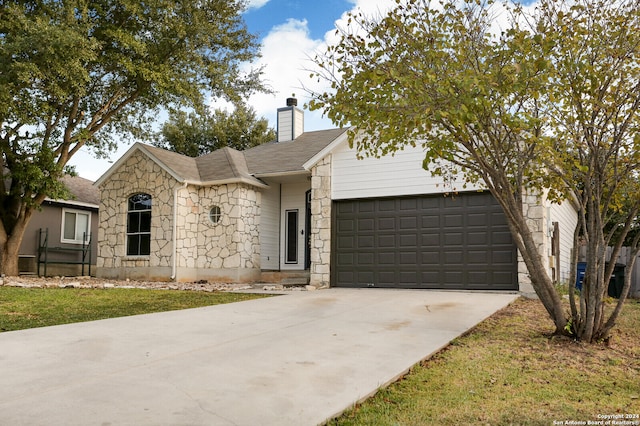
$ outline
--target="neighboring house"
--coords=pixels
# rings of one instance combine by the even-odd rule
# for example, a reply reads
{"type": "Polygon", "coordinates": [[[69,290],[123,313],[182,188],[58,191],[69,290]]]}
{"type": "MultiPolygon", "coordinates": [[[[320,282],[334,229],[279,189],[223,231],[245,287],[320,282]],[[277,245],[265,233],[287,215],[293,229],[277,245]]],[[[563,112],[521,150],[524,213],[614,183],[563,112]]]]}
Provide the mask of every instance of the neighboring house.
{"type": "Polygon", "coordinates": [[[94,276],[97,254],[97,240],[98,224],[99,190],[94,186],[92,181],[79,177],[64,176],[63,180],[72,195],[70,200],[55,200],[47,198],[42,205],[40,210],[35,212],[27,227],[20,249],[19,256],[20,273],[26,273],[53,276],[77,276],[82,274],[84,265],[84,275],[89,275],[89,268],[94,276]],[[85,248],[85,257],[83,266],[83,248],[85,248]],[[40,259],[40,266],[38,271],[38,255],[40,259]]]}
{"type": "MultiPolygon", "coordinates": [[[[392,157],[358,159],[355,150],[348,146],[347,129],[303,132],[304,113],[296,107],[296,99],[289,99],[285,108],[278,109],[278,140],[241,152],[227,147],[196,159],[137,143],[96,182],[101,194],[97,274],[101,277],[187,281],[197,280],[258,281],[270,271],[308,271],[311,284],[319,286],[501,290],[531,292],[528,276],[519,259],[503,214],[490,193],[473,188],[444,197],[452,188],[422,169],[423,150],[409,147],[392,157]]],[[[570,204],[548,205],[533,196],[525,206],[543,256],[548,257],[550,271],[561,280],[568,280],[570,251],[576,215],[570,204]]]]}

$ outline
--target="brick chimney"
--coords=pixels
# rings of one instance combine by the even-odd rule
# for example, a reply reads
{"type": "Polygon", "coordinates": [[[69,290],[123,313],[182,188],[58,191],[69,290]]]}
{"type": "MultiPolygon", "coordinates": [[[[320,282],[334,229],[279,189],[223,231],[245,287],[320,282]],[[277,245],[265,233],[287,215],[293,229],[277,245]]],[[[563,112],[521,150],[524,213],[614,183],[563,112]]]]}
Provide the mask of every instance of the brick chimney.
{"type": "Polygon", "coordinates": [[[301,109],[297,108],[297,100],[294,96],[286,99],[286,107],[280,108],[277,111],[277,142],[284,142],[294,140],[304,132],[304,113],[301,109]]]}

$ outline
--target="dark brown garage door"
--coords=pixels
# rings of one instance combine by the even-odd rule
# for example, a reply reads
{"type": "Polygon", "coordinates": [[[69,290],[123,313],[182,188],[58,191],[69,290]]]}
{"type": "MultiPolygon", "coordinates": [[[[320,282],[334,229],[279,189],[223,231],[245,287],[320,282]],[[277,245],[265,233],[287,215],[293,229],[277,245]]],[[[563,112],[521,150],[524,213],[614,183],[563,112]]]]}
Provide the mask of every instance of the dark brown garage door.
{"type": "Polygon", "coordinates": [[[484,290],[517,290],[517,254],[503,212],[491,194],[487,192],[459,194],[455,196],[427,196],[349,200],[335,201],[333,210],[332,267],[332,285],[339,287],[373,287],[484,290]]]}

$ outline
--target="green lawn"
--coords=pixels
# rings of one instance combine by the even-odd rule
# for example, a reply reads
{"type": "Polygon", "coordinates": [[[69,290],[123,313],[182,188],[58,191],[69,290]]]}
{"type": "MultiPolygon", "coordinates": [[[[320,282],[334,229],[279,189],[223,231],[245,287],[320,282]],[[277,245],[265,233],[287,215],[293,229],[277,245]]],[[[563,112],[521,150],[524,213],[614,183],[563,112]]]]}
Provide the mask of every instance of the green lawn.
{"type": "Polygon", "coordinates": [[[0,332],[117,317],[198,307],[235,302],[263,297],[263,295],[219,292],[185,291],[134,289],[56,289],[0,287],[0,332]]]}
{"type": "Polygon", "coordinates": [[[571,424],[564,421],[586,422],[602,420],[598,415],[627,415],[632,424],[640,424],[640,388],[640,301],[629,301],[624,310],[610,348],[599,345],[584,345],[565,338],[549,338],[552,327],[540,302],[522,299],[481,324],[469,334],[454,341],[450,347],[413,369],[411,373],[329,424],[338,425],[536,425],[571,424]]]}

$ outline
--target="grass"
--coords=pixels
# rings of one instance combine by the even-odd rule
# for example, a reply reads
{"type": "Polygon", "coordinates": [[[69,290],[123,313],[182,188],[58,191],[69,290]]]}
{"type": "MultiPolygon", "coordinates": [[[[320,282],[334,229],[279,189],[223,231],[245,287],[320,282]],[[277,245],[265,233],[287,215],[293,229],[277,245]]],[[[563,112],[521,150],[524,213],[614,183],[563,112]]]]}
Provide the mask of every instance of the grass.
{"type": "MultiPolygon", "coordinates": [[[[538,425],[568,424],[564,421],[586,422],[599,420],[598,415],[619,414],[640,415],[640,301],[629,301],[624,309],[610,346],[581,344],[566,338],[549,337],[553,329],[541,304],[536,301],[520,299],[478,326],[468,334],[456,340],[445,350],[414,368],[408,375],[329,423],[335,425],[538,425]]],[[[629,419],[634,424],[640,424],[640,418],[629,419]]]]}
{"type": "Polygon", "coordinates": [[[177,291],[138,289],[59,289],[0,287],[0,332],[95,320],[141,314],[183,309],[235,302],[263,297],[262,295],[219,292],[177,291]]]}

